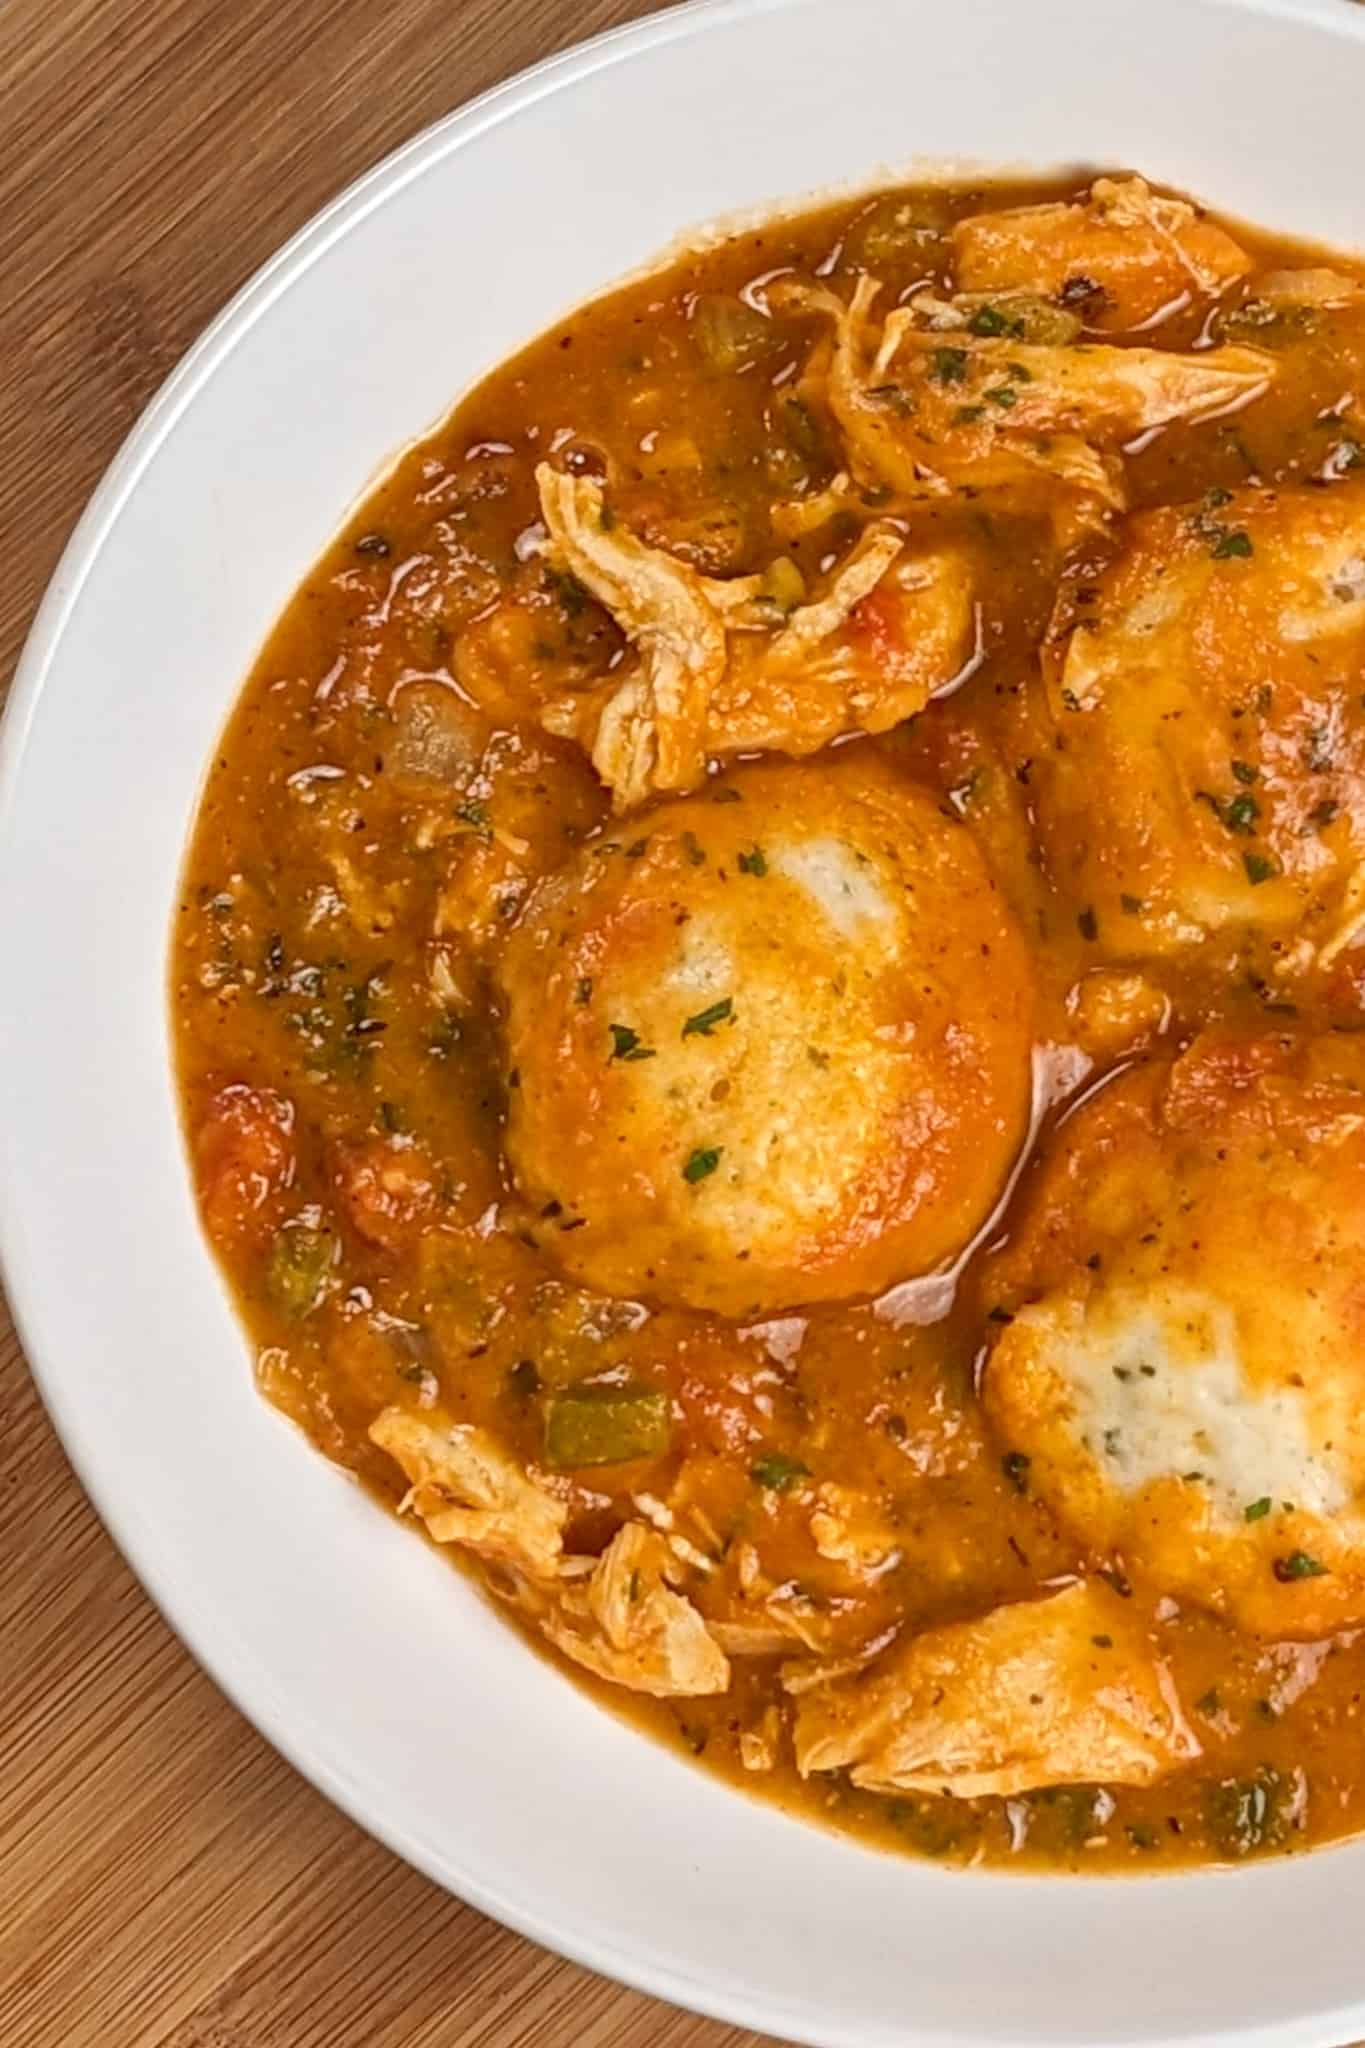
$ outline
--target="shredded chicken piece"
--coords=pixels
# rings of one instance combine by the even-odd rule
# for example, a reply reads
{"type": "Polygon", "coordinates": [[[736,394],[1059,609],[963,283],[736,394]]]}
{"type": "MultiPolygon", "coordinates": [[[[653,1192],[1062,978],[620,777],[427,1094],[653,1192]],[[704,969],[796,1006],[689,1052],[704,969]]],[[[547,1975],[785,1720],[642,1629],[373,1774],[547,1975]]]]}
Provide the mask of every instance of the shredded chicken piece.
{"type": "Polygon", "coordinates": [[[584,746],[622,811],[657,791],[684,792],[703,781],[709,756],[775,747],[800,756],[854,731],[881,732],[922,708],[934,690],[954,680],[970,657],[975,620],[968,560],[956,549],[906,556],[901,531],[887,522],[871,523],[815,596],[783,620],[756,577],[713,579],[644,542],[609,517],[600,484],[543,466],[537,471],[545,520],[557,557],[612,614],[637,651],[637,663],[605,689],[560,698],[541,714],[547,728],[584,746]]]}
{"type": "Polygon", "coordinates": [[[791,1651],[793,1638],[792,1632],[763,1621],[710,1621],[710,1633],[728,1655],[741,1658],[780,1655],[791,1651]]]}
{"type": "Polygon", "coordinates": [[[894,1535],[870,1501],[858,1491],[828,1481],[817,1488],[817,1503],[809,1519],[817,1551],[826,1559],[839,1564],[859,1578],[874,1579],[895,1565],[900,1554],[894,1535]]]}
{"type": "Polygon", "coordinates": [[[400,1464],[411,1485],[399,1511],[419,1514],[435,1542],[460,1544],[489,1560],[506,1564],[537,1579],[552,1577],[559,1567],[566,1514],[565,1507],[510,1460],[488,1433],[471,1425],[439,1424],[393,1406],[384,1410],[370,1426],[370,1438],[400,1464]]]}
{"type": "Polygon", "coordinates": [[[742,1766],[747,1771],[756,1773],[769,1771],[776,1767],[781,1736],[781,1717],[776,1707],[770,1706],[761,1718],[757,1728],[741,1732],[738,1744],[742,1766]]]}
{"type": "Polygon", "coordinates": [[[1332,310],[1360,302],[1363,287],[1358,279],[1325,267],[1307,267],[1272,272],[1257,280],[1254,289],[1254,300],[1275,308],[1306,308],[1332,310]]]}
{"type": "Polygon", "coordinates": [[[417,1511],[435,1542],[460,1545],[508,1574],[495,1588],[519,1606],[560,1652],[603,1679],[659,1697],[723,1693],[731,1679],[727,1657],[693,1604],[671,1584],[683,1570],[666,1537],[638,1521],[625,1524],[599,1558],[562,1554],[566,1513],[564,1505],[509,1459],[488,1433],[474,1426],[437,1423],[390,1406],[370,1426],[371,1439],[397,1461],[411,1482],[399,1512],[417,1511]]]}
{"type": "Polygon", "coordinates": [[[639,1522],[625,1524],[603,1554],[586,1585],[566,1589],[540,1622],[544,1634],[561,1652],[596,1675],[634,1690],[662,1697],[708,1695],[726,1691],[730,1681],[729,1663],[693,1604],[665,1582],[677,1566],[662,1536],[639,1522]]]}
{"type": "Polygon", "coordinates": [[[331,843],[326,856],[336,878],[337,889],[346,914],[357,929],[377,933],[391,929],[397,915],[402,892],[396,885],[375,883],[366,877],[342,846],[331,843]]]}
{"type": "Polygon", "coordinates": [[[818,530],[848,508],[852,484],[847,474],[841,472],[822,490],[811,495],[778,502],[771,509],[771,521],[776,531],[786,540],[796,540],[818,530]]]}
{"type": "Polygon", "coordinates": [[[953,494],[993,494],[1018,507],[1051,506],[1064,540],[1127,502],[1117,451],[1136,437],[1177,421],[1202,421],[1237,410],[1264,392],[1276,373],[1274,359],[1260,350],[1229,346],[1187,355],[1142,348],[1048,346],[958,332],[947,346],[941,334],[924,327],[914,307],[899,308],[878,326],[871,313],[881,285],[864,275],[847,305],[828,287],[781,281],[770,288],[770,301],[785,311],[823,316],[834,323],[835,341],[825,381],[826,402],[846,438],[849,466],[861,484],[889,486],[902,503],[953,494]],[[1066,485],[1070,500],[1058,510],[1057,482],[1066,485]]]}
{"type": "Polygon", "coordinates": [[[1092,328],[1131,329],[1151,324],[1195,292],[1212,296],[1251,269],[1251,259],[1225,231],[1199,215],[1188,202],[1156,195],[1141,177],[1096,180],[1084,204],[1055,203],[990,212],[960,221],[953,232],[959,287],[966,292],[997,292],[1025,289],[1078,305],[1092,328]]]}
{"type": "MultiPolygon", "coordinates": [[[[871,1661],[887,1647],[888,1637],[884,1635],[854,1654],[832,1662],[799,1660],[784,1666],[781,1673],[781,1681],[784,1691],[795,1698],[837,1683],[864,1670],[871,1661]]],[[[892,1639],[897,1632],[894,1627],[889,1633],[892,1639]]]]}
{"type": "Polygon", "coordinates": [[[1358,863],[1352,870],[1344,886],[1340,904],[1329,935],[1316,949],[1317,964],[1324,969],[1331,968],[1344,952],[1356,943],[1365,924],[1365,863],[1358,863]]]}
{"type": "Polygon", "coordinates": [[[857,1679],[822,1686],[801,1697],[795,1728],[796,1757],[802,1774],[847,1768],[855,1784],[874,1790],[930,1790],[965,1797],[1014,1794],[1049,1785],[1079,1782],[1147,1784],[1199,1755],[1164,1668],[1122,1599],[1103,1585],[1084,1581],[1048,1598],[997,1608],[979,1620],[942,1627],[920,1635],[857,1679]]]}

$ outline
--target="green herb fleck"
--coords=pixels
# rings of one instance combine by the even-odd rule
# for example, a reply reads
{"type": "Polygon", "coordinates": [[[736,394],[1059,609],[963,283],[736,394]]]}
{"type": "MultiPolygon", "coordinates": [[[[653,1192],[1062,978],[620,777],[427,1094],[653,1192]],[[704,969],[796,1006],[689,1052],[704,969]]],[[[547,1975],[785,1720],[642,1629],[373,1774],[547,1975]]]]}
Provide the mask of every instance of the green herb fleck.
{"type": "Polygon", "coordinates": [[[630,1027],[614,1023],[609,1025],[612,1042],[611,1060],[627,1062],[644,1060],[655,1056],[654,1049],[643,1046],[636,1031],[630,1027]]]}
{"type": "Polygon", "coordinates": [[[741,852],[738,857],[738,866],[741,872],[760,878],[768,874],[768,863],[761,848],[755,845],[749,853],[741,852]]]}
{"type": "Polygon", "coordinates": [[[681,1034],[684,1039],[694,1035],[709,1037],[717,1024],[733,1019],[733,998],[726,996],[685,1020],[681,1034]]]}
{"type": "Polygon", "coordinates": [[[1243,856],[1243,865],[1249,881],[1254,886],[1259,885],[1274,877],[1278,871],[1273,861],[1260,854],[1248,851],[1243,856]]]}
{"type": "Polygon", "coordinates": [[[1006,384],[985,389],[984,398],[1007,411],[1018,403],[1018,394],[1012,386],[1006,384]]]}
{"type": "Polygon", "coordinates": [[[1223,1780],[1208,1786],[1205,1797],[1205,1817],[1210,1837],[1217,1848],[1230,1856],[1244,1857],[1285,1842],[1294,1823],[1292,1784],[1270,1766],[1262,1766],[1252,1777],[1242,1780],[1223,1780]]]}
{"type": "Polygon", "coordinates": [[[682,1169],[682,1177],[690,1184],[695,1184],[710,1176],[716,1170],[723,1153],[724,1147],[701,1147],[693,1150],[682,1169]]]}
{"type": "Polygon", "coordinates": [[[1319,1561],[1301,1549],[1297,1549],[1284,1556],[1275,1560],[1273,1567],[1275,1578],[1282,1583],[1291,1583],[1305,1579],[1327,1575],[1327,1568],[1319,1561]]]}
{"type": "Polygon", "coordinates": [[[1270,1512],[1272,1504],[1270,1497],[1262,1497],[1246,1505],[1244,1512],[1244,1520],[1250,1524],[1263,1518],[1270,1512]]]}
{"type": "Polygon", "coordinates": [[[1249,836],[1253,833],[1260,814],[1260,806],[1256,798],[1248,792],[1244,792],[1225,802],[1222,811],[1222,820],[1229,831],[1242,836],[1249,836]]]}
{"type": "Polygon", "coordinates": [[[938,382],[945,385],[959,384],[965,381],[969,360],[969,353],[965,349],[950,347],[939,347],[932,352],[930,363],[930,375],[938,382]]]}
{"type": "Polygon", "coordinates": [[[790,1491],[804,1478],[809,1476],[810,1468],[801,1461],[780,1452],[772,1451],[761,1454],[750,1467],[750,1476],[766,1490],[782,1493],[790,1491]]]}
{"type": "Polygon", "coordinates": [[[1255,766],[1241,759],[1233,759],[1231,763],[1231,772],[1236,780],[1245,785],[1254,784],[1258,779],[1259,772],[1255,766]]]}
{"type": "Polygon", "coordinates": [[[1215,560],[1237,558],[1246,559],[1253,555],[1253,545],[1249,536],[1244,530],[1234,529],[1220,532],[1214,542],[1211,552],[1215,560]]]}
{"type": "Polygon", "coordinates": [[[1011,331],[1011,324],[1005,315],[995,306],[987,304],[979,307],[972,314],[968,322],[969,331],[975,335],[985,337],[996,337],[1011,331]]]}

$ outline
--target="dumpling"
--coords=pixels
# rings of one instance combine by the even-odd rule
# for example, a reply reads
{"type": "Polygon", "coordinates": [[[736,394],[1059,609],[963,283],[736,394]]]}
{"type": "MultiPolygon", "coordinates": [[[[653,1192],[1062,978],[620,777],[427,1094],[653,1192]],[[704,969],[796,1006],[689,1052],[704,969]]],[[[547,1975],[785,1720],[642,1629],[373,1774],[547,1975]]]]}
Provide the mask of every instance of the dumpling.
{"type": "Polygon", "coordinates": [[[1090,924],[1101,953],[1126,959],[1185,953],[1219,937],[1250,948],[1263,973],[1332,963],[1365,921],[1365,483],[1350,480],[1328,488],[1212,492],[1197,504],[1159,509],[1132,520],[1123,550],[1109,568],[1062,600],[1046,659],[1029,780],[1044,852],[1052,879],[1090,924]]]}
{"type": "Polygon", "coordinates": [[[874,1292],[950,1258],[967,1243],[994,1205],[1028,1126],[1031,1098],[1031,966],[1022,938],[968,833],[927,794],[857,749],[820,764],[751,766],[588,844],[533,893],[499,963],[510,1086],[506,1149],[519,1188],[538,1212],[537,1239],[573,1277],[604,1292],[740,1314],[874,1292]]]}
{"type": "Polygon", "coordinates": [[[1047,1597],[999,1607],[980,1618],[920,1633],[854,1678],[802,1689],[793,1730],[797,1763],[803,1775],[846,1768],[855,1784],[876,1791],[927,1791],[963,1797],[1007,1796],[1068,1782],[1145,1785],[1199,1756],[1199,1747],[1184,1720],[1170,1680],[1131,1604],[1102,1584],[1084,1581],[1047,1597]]]}
{"type": "Polygon", "coordinates": [[[632,666],[600,688],[559,697],[541,713],[546,728],[583,745],[621,811],[657,792],[684,793],[703,782],[708,758],[770,750],[806,756],[845,734],[881,732],[923,708],[934,690],[951,682],[972,654],[975,619],[970,562],[962,549],[909,550],[897,527],[874,522],[809,599],[794,564],[787,562],[795,602],[781,603],[761,576],[715,579],[637,538],[612,518],[600,484],[542,465],[537,474],[542,509],[555,559],[607,608],[636,651],[632,666]]]}
{"type": "Polygon", "coordinates": [[[1046,1154],[1022,1222],[986,1280],[995,1341],[984,1373],[983,1402],[1013,1471],[1098,1555],[1255,1633],[1305,1640],[1365,1621],[1365,1109],[1365,1046],[1358,1037],[1206,1034],[1177,1058],[1155,1058],[1120,1075],[1065,1123],[1046,1154]]]}

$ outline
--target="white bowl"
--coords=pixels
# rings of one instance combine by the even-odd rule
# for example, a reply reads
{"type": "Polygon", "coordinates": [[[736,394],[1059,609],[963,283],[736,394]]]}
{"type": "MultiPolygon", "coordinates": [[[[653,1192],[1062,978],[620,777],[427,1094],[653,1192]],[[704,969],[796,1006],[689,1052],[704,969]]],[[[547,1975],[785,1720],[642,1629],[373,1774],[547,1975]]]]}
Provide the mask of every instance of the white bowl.
{"type": "Polygon", "coordinates": [[[1365,14],[1334,0],[724,0],[654,18],[543,67],[431,130],[359,183],[271,262],[192,351],[126,444],[69,546],[28,644],[5,728],[0,782],[0,1210],[7,1280],[34,1371],[72,1459],[115,1537],[176,1629],[248,1715],[325,1792],[430,1876],[528,1934],[662,1996],[823,2048],[919,2044],[1290,2043],[1330,2048],[1365,2031],[1365,1844],[1243,1870],[1120,1884],[954,1873],[865,1851],[736,1795],[618,1723],[527,1650],[447,1565],[378,1511],[263,1404],[191,1203],[171,1080],[165,995],[167,934],[182,851],[209,750],[268,626],[362,484],[483,370],[577,299],[646,261],[688,223],[927,159],[1131,164],[1259,222],[1348,242],[1364,240],[1360,139],[1365,90],[1365,14]]]}

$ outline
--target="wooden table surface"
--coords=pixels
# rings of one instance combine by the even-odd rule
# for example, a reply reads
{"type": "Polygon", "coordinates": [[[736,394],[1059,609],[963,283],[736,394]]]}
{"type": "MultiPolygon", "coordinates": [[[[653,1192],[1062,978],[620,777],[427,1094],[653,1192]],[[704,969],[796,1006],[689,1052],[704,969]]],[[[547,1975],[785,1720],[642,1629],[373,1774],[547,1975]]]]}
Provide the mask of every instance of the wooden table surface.
{"type": "MultiPolygon", "coordinates": [[[[215,1691],[152,1609],[85,1502],[40,1408],[0,1303],[0,2041],[4,2048],[576,2048],[749,2048],[759,2037],[676,2013],[558,1961],[445,1896],[356,1829],[298,1778],[215,1691]]],[[[551,49],[650,10],[650,0],[4,0],[0,7],[0,455],[0,687],[7,683],[33,609],[81,506],[143,404],[210,318],[267,256],[338,189],[431,120],[551,49]]]]}

